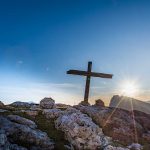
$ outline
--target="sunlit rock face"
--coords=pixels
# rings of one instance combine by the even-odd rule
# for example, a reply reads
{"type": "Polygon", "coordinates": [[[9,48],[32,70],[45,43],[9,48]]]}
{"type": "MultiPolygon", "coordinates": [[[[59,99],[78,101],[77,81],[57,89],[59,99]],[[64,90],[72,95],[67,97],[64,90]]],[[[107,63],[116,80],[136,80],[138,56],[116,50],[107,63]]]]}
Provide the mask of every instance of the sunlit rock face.
{"type": "Polygon", "coordinates": [[[49,150],[54,149],[54,144],[50,138],[48,137],[46,133],[36,129],[36,127],[35,123],[30,120],[14,115],[7,116],[9,117],[0,116],[0,149],[3,150],[25,150],[29,149],[34,150],[34,149],[41,150],[49,150]],[[17,145],[26,145],[27,148],[20,146],[17,145]]]}
{"type": "Polygon", "coordinates": [[[133,113],[125,110],[119,109],[110,108],[104,107],[100,108],[93,106],[78,106],[80,105],[74,107],[78,109],[82,112],[89,115],[93,120],[93,121],[101,127],[102,127],[104,134],[113,138],[113,140],[119,141],[120,143],[125,144],[131,144],[137,142],[137,141],[142,143],[144,134],[146,140],[145,141],[145,142],[150,143],[150,142],[148,137],[146,138],[146,136],[147,135],[147,137],[150,130],[150,125],[149,127],[150,121],[150,115],[138,111],[134,111],[134,115],[133,117],[133,113]],[[145,133],[147,133],[148,134],[145,135],[145,133]]]}
{"type": "Polygon", "coordinates": [[[55,122],[56,128],[61,130],[64,131],[67,139],[75,148],[80,150],[85,149],[90,149],[95,150],[99,148],[102,148],[108,145],[109,145],[109,138],[105,136],[104,135],[101,129],[94,123],[93,122],[91,118],[90,118],[86,115],[82,113],[78,110],[73,108],[69,109],[67,109],[64,114],[59,117],[58,118],[55,122]]]}
{"type": "Polygon", "coordinates": [[[110,103],[109,107],[115,107],[120,108],[131,111],[132,110],[136,110],[146,113],[150,114],[150,103],[149,103],[135,99],[128,97],[124,96],[114,95],[111,100],[110,103]]]}
{"type": "Polygon", "coordinates": [[[52,98],[45,98],[41,100],[40,103],[40,107],[43,109],[51,109],[56,107],[55,102],[52,98]]]}

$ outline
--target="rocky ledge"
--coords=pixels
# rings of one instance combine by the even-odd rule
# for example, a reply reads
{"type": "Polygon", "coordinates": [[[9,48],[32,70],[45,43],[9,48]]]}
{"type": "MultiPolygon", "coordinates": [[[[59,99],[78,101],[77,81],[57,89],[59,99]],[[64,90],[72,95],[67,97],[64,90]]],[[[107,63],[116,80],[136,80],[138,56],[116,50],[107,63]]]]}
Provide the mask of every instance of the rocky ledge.
{"type": "Polygon", "coordinates": [[[150,150],[150,115],[137,111],[132,111],[132,112],[120,109],[105,107],[103,102],[101,100],[97,100],[94,106],[81,104],[75,106],[71,106],[60,104],[57,105],[53,99],[49,98],[45,98],[41,100],[40,104],[34,104],[19,102],[13,103],[9,105],[4,105],[1,101],[0,122],[0,150],[47,150],[56,149],[61,150],[65,149],[72,150],[85,150],[83,149],[96,150],[98,149],[103,150],[150,150]]]}

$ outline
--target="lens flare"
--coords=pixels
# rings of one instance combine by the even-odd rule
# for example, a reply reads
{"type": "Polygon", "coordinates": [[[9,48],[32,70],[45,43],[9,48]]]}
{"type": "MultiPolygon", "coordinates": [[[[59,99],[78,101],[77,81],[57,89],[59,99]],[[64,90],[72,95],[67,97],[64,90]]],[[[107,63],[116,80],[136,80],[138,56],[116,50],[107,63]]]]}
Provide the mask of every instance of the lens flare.
{"type": "Polygon", "coordinates": [[[138,87],[136,83],[137,82],[131,81],[124,81],[121,85],[121,94],[127,96],[136,96],[138,93],[138,87]]]}

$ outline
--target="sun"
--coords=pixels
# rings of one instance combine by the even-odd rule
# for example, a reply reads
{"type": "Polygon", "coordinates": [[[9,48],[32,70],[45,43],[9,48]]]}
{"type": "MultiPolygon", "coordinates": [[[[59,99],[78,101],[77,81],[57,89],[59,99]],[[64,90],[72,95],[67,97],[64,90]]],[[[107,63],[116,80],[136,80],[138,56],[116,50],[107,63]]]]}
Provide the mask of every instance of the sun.
{"type": "Polygon", "coordinates": [[[136,96],[136,95],[138,92],[138,87],[136,83],[137,82],[131,81],[124,81],[122,84],[121,90],[121,94],[127,96],[136,96]]]}

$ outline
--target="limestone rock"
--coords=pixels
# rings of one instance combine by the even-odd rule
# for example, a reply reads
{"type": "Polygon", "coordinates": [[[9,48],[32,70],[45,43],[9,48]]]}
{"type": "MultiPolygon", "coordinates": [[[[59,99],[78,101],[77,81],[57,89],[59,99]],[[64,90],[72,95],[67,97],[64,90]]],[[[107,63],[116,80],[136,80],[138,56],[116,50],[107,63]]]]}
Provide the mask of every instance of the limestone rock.
{"type": "Polygon", "coordinates": [[[59,117],[62,113],[63,115],[63,111],[59,110],[61,109],[53,108],[55,109],[44,109],[43,112],[44,116],[45,115],[47,119],[53,119],[59,117]]]}
{"type": "Polygon", "coordinates": [[[101,107],[105,107],[105,106],[104,102],[100,99],[99,99],[95,101],[95,106],[101,107]]]}
{"type": "Polygon", "coordinates": [[[129,149],[136,150],[142,150],[143,148],[140,144],[136,143],[133,143],[129,146],[128,147],[129,149]]]}
{"type": "MultiPolygon", "coordinates": [[[[54,144],[50,138],[48,137],[46,133],[36,129],[30,128],[30,127],[26,125],[13,122],[10,120],[9,119],[10,117],[7,118],[5,117],[0,116],[0,129],[4,131],[7,138],[8,142],[11,141],[11,144],[24,143],[25,146],[26,144],[31,148],[28,148],[32,150],[33,145],[36,149],[41,150],[50,150],[54,148],[54,144]]],[[[1,135],[3,140],[1,140],[2,142],[0,143],[4,143],[6,140],[4,135],[1,135]]],[[[11,150],[15,150],[10,148],[8,148],[11,150]]],[[[20,149],[18,149],[18,150],[22,150],[20,149]]]]}
{"type": "Polygon", "coordinates": [[[133,117],[133,112],[126,111],[126,110],[103,107],[100,109],[94,106],[85,106],[77,105],[79,106],[74,106],[78,109],[83,113],[88,114],[93,120],[93,121],[101,127],[102,127],[104,134],[113,138],[113,140],[117,140],[118,141],[122,144],[131,144],[135,142],[136,138],[136,137],[140,140],[138,141],[143,140],[143,136],[147,140],[145,141],[150,142],[149,138],[146,138],[145,133],[149,133],[147,132],[150,131],[149,120],[150,122],[150,115],[141,112],[135,111],[134,112],[134,120],[133,117]],[[136,128],[136,136],[135,134],[135,126],[136,128]],[[133,125],[135,124],[136,126],[133,125]]]}
{"type": "Polygon", "coordinates": [[[17,108],[19,107],[20,108],[30,108],[31,106],[32,105],[26,102],[17,101],[12,103],[9,105],[17,108]]]}
{"type": "Polygon", "coordinates": [[[57,107],[55,105],[55,101],[51,98],[45,98],[41,100],[40,103],[40,107],[44,109],[51,109],[57,107]]]}
{"type": "Polygon", "coordinates": [[[8,119],[14,122],[25,125],[29,126],[31,128],[36,128],[37,126],[34,122],[28,119],[21,117],[17,115],[8,115],[8,119]]]}
{"type": "Polygon", "coordinates": [[[21,146],[16,145],[18,144],[13,144],[8,141],[7,136],[4,130],[0,129],[0,150],[26,150],[28,149],[21,146]]]}
{"type": "Polygon", "coordinates": [[[109,138],[105,136],[104,135],[101,128],[100,128],[94,123],[93,122],[91,118],[90,118],[86,115],[82,113],[78,110],[74,108],[70,108],[66,110],[64,114],[59,116],[55,122],[55,124],[56,128],[61,130],[64,131],[65,135],[67,139],[75,149],[81,150],[84,149],[90,149],[94,150],[98,148],[102,148],[110,143],[109,138]]]}
{"type": "Polygon", "coordinates": [[[109,145],[105,147],[104,150],[130,150],[128,148],[116,147],[109,145]]]}

